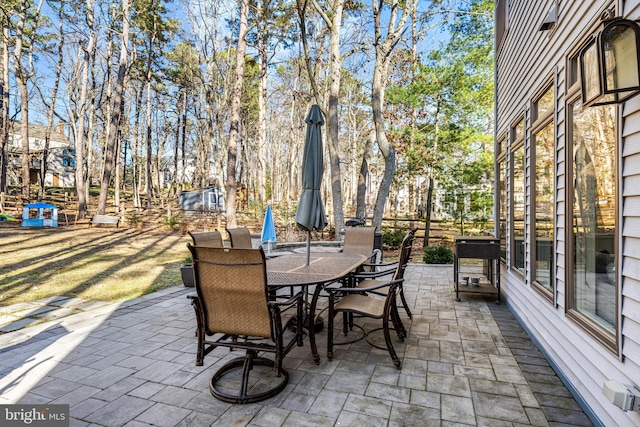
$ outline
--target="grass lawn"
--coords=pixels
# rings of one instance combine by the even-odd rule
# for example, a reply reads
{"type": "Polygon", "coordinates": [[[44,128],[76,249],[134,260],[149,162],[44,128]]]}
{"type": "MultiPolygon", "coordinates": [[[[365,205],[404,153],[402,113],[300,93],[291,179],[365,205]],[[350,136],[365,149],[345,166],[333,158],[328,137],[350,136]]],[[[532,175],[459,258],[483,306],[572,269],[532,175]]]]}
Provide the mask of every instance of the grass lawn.
{"type": "Polygon", "coordinates": [[[189,255],[186,244],[191,238],[165,229],[139,230],[123,228],[26,228],[2,225],[0,229],[0,306],[29,301],[51,296],[62,296],[77,297],[89,300],[114,301],[130,299],[171,286],[182,286],[179,266],[189,255]]]}

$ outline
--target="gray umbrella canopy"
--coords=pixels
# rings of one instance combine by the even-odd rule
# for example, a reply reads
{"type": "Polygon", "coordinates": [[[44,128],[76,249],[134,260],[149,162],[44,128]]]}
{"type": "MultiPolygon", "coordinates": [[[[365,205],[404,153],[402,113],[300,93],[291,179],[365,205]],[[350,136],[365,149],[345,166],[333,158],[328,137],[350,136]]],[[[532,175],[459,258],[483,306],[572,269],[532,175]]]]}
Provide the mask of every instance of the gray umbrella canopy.
{"type": "Polygon", "coordinates": [[[323,161],[322,128],[324,121],[319,105],[313,105],[310,110],[306,120],[307,126],[302,167],[302,192],[296,214],[296,222],[300,228],[308,231],[317,230],[321,230],[327,225],[327,221],[321,196],[320,189],[323,172],[323,161]]]}

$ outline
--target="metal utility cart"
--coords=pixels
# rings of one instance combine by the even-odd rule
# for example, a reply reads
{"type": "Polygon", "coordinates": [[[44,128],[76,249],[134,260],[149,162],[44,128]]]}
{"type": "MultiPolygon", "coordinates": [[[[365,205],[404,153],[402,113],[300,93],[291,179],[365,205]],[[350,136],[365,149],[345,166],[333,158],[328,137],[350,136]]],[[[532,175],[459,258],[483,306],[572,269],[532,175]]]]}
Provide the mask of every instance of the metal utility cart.
{"type": "Polygon", "coordinates": [[[496,303],[500,303],[500,239],[488,236],[457,236],[455,240],[454,265],[454,280],[456,292],[456,300],[460,302],[459,293],[464,292],[483,294],[493,294],[497,295],[496,303]],[[466,285],[461,283],[460,278],[460,270],[459,259],[463,258],[483,260],[483,270],[481,275],[474,273],[469,273],[467,277],[468,281],[466,285]],[[473,279],[477,279],[477,283],[472,283],[473,279]],[[470,276],[475,276],[470,280],[470,276]]]}

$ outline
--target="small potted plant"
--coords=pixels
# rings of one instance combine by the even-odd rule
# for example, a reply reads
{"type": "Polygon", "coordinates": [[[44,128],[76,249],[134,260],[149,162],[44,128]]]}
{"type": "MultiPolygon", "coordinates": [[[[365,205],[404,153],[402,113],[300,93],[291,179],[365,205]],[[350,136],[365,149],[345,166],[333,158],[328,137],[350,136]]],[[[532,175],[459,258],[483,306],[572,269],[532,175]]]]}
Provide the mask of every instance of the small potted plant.
{"type": "Polygon", "coordinates": [[[181,273],[182,281],[185,287],[195,287],[195,280],[193,266],[191,257],[187,257],[184,263],[181,264],[180,269],[181,273]]]}

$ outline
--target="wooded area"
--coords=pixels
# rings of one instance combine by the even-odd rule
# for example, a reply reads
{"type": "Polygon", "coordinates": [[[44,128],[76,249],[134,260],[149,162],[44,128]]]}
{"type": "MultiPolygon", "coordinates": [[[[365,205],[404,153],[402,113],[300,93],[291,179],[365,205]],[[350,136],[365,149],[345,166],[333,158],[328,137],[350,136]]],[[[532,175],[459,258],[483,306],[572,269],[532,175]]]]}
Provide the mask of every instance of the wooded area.
{"type": "Polygon", "coordinates": [[[295,210],[300,190],[300,172],[306,115],[311,104],[319,104],[325,117],[325,170],[322,196],[336,229],[343,228],[346,216],[373,218],[373,224],[379,227],[385,214],[425,217],[427,231],[434,202],[451,217],[492,215],[491,183],[493,150],[493,0],[419,0],[362,3],[344,1],[184,0],[178,3],[162,0],[4,0],[0,6],[2,69],[0,81],[0,193],[10,185],[21,185],[23,203],[43,195],[50,132],[61,124],[73,148],[78,218],[86,217],[89,185],[101,186],[97,213],[105,213],[108,190],[114,191],[113,205],[118,207],[125,192],[132,195],[134,206],[152,205],[155,200],[175,198],[182,189],[214,186],[225,189],[226,224],[236,226],[236,194],[249,196],[245,202],[261,208],[269,203],[295,210]],[[29,123],[46,124],[48,132],[39,151],[29,147],[29,123]],[[31,194],[34,157],[39,159],[39,195],[31,194]]]}

